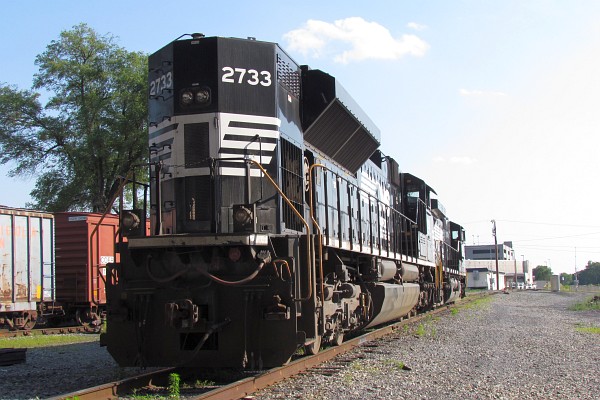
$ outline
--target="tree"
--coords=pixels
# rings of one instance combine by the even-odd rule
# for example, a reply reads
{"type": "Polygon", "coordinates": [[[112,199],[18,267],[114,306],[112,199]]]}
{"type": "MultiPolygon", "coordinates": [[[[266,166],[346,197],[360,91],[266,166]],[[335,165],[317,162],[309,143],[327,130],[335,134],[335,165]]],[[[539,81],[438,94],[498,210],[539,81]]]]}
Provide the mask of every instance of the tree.
{"type": "Polygon", "coordinates": [[[578,273],[579,284],[582,285],[596,284],[600,284],[600,262],[596,262],[588,261],[586,268],[578,273]]]}
{"type": "Polygon", "coordinates": [[[539,265],[533,269],[533,274],[535,278],[536,281],[548,281],[550,280],[552,275],[553,275],[552,270],[547,266],[543,265],[539,265]]]}
{"type": "Polygon", "coordinates": [[[33,90],[23,90],[4,84],[0,88],[0,164],[15,161],[15,168],[9,172],[11,176],[28,175],[37,177],[35,188],[31,194],[35,201],[27,206],[50,211],[83,210],[104,211],[118,188],[120,178],[147,161],[147,104],[146,100],[147,56],[138,52],[129,52],[115,44],[113,36],[100,36],[84,23],[60,34],[60,38],[51,42],[43,53],[37,56],[35,62],[40,69],[34,77],[33,90]],[[40,102],[41,93],[33,91],[40,90],[48,100],[43,108],[40,102]]]}
{"type": "Polygon", "coordinates": [[[561,284],[566,285],[572,285],[574,279],[573,274],[565,273],[564,272],[560,274],[560,280],[561,284]]]}

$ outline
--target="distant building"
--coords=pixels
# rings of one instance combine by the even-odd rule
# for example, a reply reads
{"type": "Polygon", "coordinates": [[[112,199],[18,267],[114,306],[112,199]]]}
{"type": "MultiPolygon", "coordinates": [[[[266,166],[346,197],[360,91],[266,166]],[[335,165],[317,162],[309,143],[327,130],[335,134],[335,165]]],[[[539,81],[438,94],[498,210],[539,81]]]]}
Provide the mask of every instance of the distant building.
{"type": "MultiPolygon", "coordinates": [[[[467,267],[467,288],[472,289],[479,289],[496,290],[497,287],[496,282],[496,276],[495,269],[491,270],[488,266],[477,266],[473,267],[467,267]]],[[[506,281],[504,273],[499,273],[500,283],[499,290],[502,290],[506,287],[505,284],[506,281]]]]}
{"type": "MultiPolygon", "coordinates": [[[[495,244],[489,245],[465,245],[465,258],[472,260],[496,260],[495,244]]],[[[512,247],[512,242],[508,241],[502,244],[498,244],[498,260],[515,260],[515,256],[514,251],[512,247]]]]}
{"type": "MultiPolygon", "coordinates": [[[[489,245],[479,245],[465,246],[465,259],[464,264],[467,274],[467,288],[478,288],[483,289],[496,290],[496,259],[495,244],[489,245]]],[[[500,279],[499,290],[510,287],[513,282],[518,283],[533,283],[533,277],[529,268],[529,261],[516,261],[515,254],[511,241],[498,244],[498,274],[500,279]]]]}

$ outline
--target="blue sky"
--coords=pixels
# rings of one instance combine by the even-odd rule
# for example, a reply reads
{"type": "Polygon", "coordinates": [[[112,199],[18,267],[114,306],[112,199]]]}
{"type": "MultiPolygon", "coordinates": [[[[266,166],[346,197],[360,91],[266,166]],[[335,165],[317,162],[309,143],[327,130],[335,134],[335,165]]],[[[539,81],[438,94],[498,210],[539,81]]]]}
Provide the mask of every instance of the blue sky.
{"type": "MultiPolygon", "coordinates": [[[[401,169],[423,178],[436,190],[451,219],[466,227],[468,243],[493,244],[491,218],[497,221],[498,241],[513,241],[516,253],[536,265],[548,265],[556,272],[572,272],[583,267],[589,260],[600,261],[600,169],[596,161],[600,148],[600,2],[591,0],[566,1],[518,0],[488,1],[303,1],[217,2],[195,1],[52,1],[5,2],[0,19],[0,52],[5,57],[0,65],[0,82],[28,89],[37,70],[33,61],[60,32],[84,21],[99,33],[118,36],[118,44],[131,51],[151,53],[182,34],[202,31],[207,36],[252,37],[281,44],[297,62],[334,74],[382,131],[382,151],[398,160],[401,169]]],[[[6,177],[10,166],[0,166],[0,204],[22,208],[28,200],[35,180],[6,177]]]]}

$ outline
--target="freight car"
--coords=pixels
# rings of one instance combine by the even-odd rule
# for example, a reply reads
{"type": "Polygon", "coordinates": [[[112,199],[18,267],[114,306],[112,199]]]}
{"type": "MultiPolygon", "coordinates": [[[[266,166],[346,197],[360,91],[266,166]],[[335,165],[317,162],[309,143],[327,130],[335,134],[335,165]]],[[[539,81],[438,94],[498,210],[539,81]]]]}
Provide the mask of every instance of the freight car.
{"type": "Polygon", "coordinates": [[[54,213],[56,228],[56,301],[63,309],[65,316],[59,319],[74,320],[81,325],[91,327],[100,327],[105,316],[105,286],[106,264],[120,260],[115,248],[118,235],[119,219],[117,215],[111,214],[103,215],[99,213],[75,212],[54,213]]]}
{"type": "Polygon", "coordinates": [[[52,214],[38,211],[9,208],[0,206],[0,326],[6,326],[12,329],[32,329],[39,317],[39,304],[47,304],[51,309],[55,299],[54,276],[54,218],[52,214]]]}
{"type": "Polygon", "coordinates": [[[120,261],[107,265],[107,331],[100,339],[121,366],[196,366],[258,368],[282,365],[301,347],[316,354],[323,343],[338,345],[347,334],[450,302],[464,295],[465,274],[462,267],[464,231],[460,225],[450,221],[434,190],[418,177],[400,172],[398,163],[380,150],[380,131],[332,75],[297,64],[277,44],[247,39],[196,36],[174,41],[149,57],[150,236],[144,236],[138,228],[146,215],[146,210],[122,211],[121,231],[128,236],[128,243],[120,243],[120,261]]]}
{"type": "Polygon", "coordinates": [[[35,325],[56,324],[74,321],[81,325],[93,328],[100,327],[105,314],[105,296],[104,283],[107,263],[119,261],[119,255],[114,252],[119,222],[119,216],[77,212],[51,213],[13,208],[0,207],[0,325],[13,329],[32,329],[35,325]]]}

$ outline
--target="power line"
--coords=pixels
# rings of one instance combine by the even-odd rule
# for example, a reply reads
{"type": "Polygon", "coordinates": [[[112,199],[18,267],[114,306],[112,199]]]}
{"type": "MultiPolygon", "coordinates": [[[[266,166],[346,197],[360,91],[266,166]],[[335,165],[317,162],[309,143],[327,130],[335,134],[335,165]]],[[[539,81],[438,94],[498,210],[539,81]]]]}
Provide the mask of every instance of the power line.
{"type": "Polygon", "coordinates": [[[569,235],[552,237],[540,238],[535,239],[531,239],[513,240],[513,243],[516,243],[528,241],[534,241],[547,240],[558,239],[576,237],[588,236],[593,235],[600,234],[600,232],[593,232],[589,233],[573,235],[569,235]]]}
{"type": "MultiPolygon", "coordinates": [[[[570,251],[574,251],[575,246],[561,245],[555,245],[557,246],[549,245],[545,245],[539,244],[541,245],[532,244],[534,245],[520,245],[519,248],[561,248],[570,249],[570,251]]],[[[576,245],[577,249],[586,250],[584,249],[600,250],[600,246],[577,246],[576,245]]]]}
{"type": "MultiPolygon", "coordinates": [[[[497,219],[496,222],[504,222],[524,224],[537,225],[545,225],[563,227],[587,228],[594,229],[600,229],[600,225],[590,225],[568,224],[564,224],[548,222],[521,221],[515,220],[501,219],[497,219]]],[[[489,220],[479,220],[477,221],[463,222],[462,225],[485,223],[489,223],[489,220]]]]}
{"type": "MultiPolygon", "coordinates": [[[[542,247],[525,247],[525,249],[529,252],[538,251],[545,252],[566,253],[574,253],[573,250],[561,249],[557,249],[542,247]]],[[[594,251],[586,250],[581,252],[583,254],[600,254],[600,251],[594,251]]],[[[519,247],[522,248],[523,246],[519,247]]]]}
{"type": "Polygon", "coordinates": [[[596,225],[589,225],[567,224],[561,224],[557,223],[541,222],[524,221],[510,220],[503,220],[501,219],[497,221],[503,222],[518,223],[524,224],[539,225],[545,225],[558,226],[567,227],[588,228],[599,229],[600,227],[600,226],[596,225]]]}

